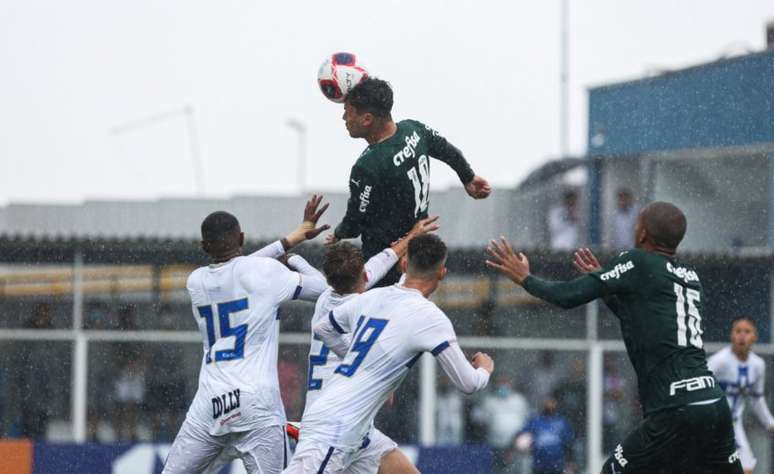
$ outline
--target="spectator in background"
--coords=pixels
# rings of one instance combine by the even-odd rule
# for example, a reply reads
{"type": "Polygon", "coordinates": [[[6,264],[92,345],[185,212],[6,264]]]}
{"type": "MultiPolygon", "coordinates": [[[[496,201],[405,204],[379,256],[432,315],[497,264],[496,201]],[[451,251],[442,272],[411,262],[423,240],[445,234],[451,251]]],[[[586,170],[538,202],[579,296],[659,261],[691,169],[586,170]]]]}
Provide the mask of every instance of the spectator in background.
{"type": "MultiPolygon", "coordinates": [[[[45,437],[49,419],[51,415],[50,408],[54,395],[51,384],[52,375],[57,372],[56,358],[52,359],[43,342],[38,342],[26,343],[20,354],[20,366],[25,370],[17,370],[17,378],[14,389],[19,390],[20,412],[19,429],[21,436],[33,439],[41,439],[45,437]]],[[[37,329],[42,330],[53,329],[53,319],[51,306],[47,303],[36,303],[33,308],[31,316],[24,324],[24,329],[37,329]]]]}
{"type": "Polygon", "coordinates": [[[137,308],[135,304],[123,304],[119,306],[117,317],[118,330],[138,330],[137,321],[137,308]]]}
{"type": "Polygon", "coordinates": [[[531,369],[529,376],[529,400],[532,407],[539,407],[556,389],[561,382],[563,377],[564,371],[555,363],[554,352],[550,351],[542,351],[540,354],[540,360],[538,364],[531,369]]]}
{"type": "Polygon", "coordinates": [[[278,377],[281,396],[286,414],[288,420],[300,420],[303,408],[302,405],[303,401],[301,367],[291,359],[296,355],[288,352],[286,348],[280,347],[281,355],[278,362],[278,377]]]}
{"type": "Polygon", "coordinates": [[[578,194],[576,190],[570,189],[564,192],[562,196],[562,203],[550,209],[548,217],[548,224],[551,249],[556,250],[573,250],[577,248],[579,241],[579,222],[577,206],[578,194]]]}
{"type": "Polygon", "coordinates": [[[625,434],[628,430],[628,426],[625,423],[625,396],[626,382],[625,378],[620,375],[618,367],[611,358],[607,357],[604,361],[603,392],[603,440],[604,452],[612,452],[616,444],[625,434]]]}
{"type": "Polygon", "coordinates": [[[529,405],[525,397],[513,389],[511,378],[507,375],[502,374],[497,377],[493,390],[485,395],[479,405],[474,407],[471,414],[473,421],[485,428],[487,443],[494,449],[496,471],[499,471],[509,463],[512,442],[516,434],[523,428],[530,413],[529,405]]]}
{"type": "Polygon", "coordinates": [[[440,445],[458,445],[464,443],[464,419],[463,415],[464,401],[460,392],[449,382],[448,378],[444,376],[440,380],[440,388],[436,403],[435,417],[436,423],[436,442],[440,445]]]}
{"type": "Polygon", "coordinates": [[[617,190],[616,207],[612,216],[612,229],[610,240],[610,244],[613,249],[631,249],[634,245],[634,229],[637,219],[640,210],[635,206],[634,196],[630,190],[626,188],[620,188],[617,190]]]}
{"type": "Polygon", "coordinates": [[[579,358],[572,361],[567,378],[561,382],[556,391],[557,400],[568,420],[575,437],[573,449],[573,458],[577,465],[584,465],[586,460],[585,451],[585,435],[587,428],[586,422],[587,398],[587,383],[585,365],[583,359],[579,358]]]}
{"type": "Polygon", "coordinates": [[[558,412],[558,402],[554,396],[550,396],[544,401],[542,413],[532,417],[527,423],[524,429],[515,437],[514,445],[518,451],[531,451],[532,457],[532,474],[562,474],[568,472],[576,472],[572,459],[573,432],[567,419],[558,412]]]}
{"type": "Polygon", "coordinates": [[[117,440],[124,442],[136,442],[137,424],[137,419],[145,399],[145,367],[140,357],[136,355],[127,357],[125,364],[118,378],[114,383],[114,418],[117,440]]]}

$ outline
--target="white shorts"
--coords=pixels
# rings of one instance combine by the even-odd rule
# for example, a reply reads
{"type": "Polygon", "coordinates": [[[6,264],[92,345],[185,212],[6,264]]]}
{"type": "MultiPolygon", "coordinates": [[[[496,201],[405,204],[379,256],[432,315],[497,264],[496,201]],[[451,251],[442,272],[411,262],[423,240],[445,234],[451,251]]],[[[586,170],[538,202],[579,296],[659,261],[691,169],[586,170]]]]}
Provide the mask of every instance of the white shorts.
{"type": "Polygon", "coordinates": [[[734,432],[737,449],[739,453],[741,463],[744,470],[754,470],[757,463],[757,460],[753,454],[748,440],[741,421],[739,421],[734,423],[734,432]]]}
{"type": "Polygon", "coordinates": [[[395,442],[375,428],[369,434],[361,447],[355,450],[344,450],[312,442],[304,443],[303,438],[303,431],[296,452],[287,468],[282,474],[376,474],[383,456],[398,447],[395,442]]]}
{"type": "Polygon", "coordinates": [[[210,435],[206,430],[198,428],[187,420],[183,424],[172,445],[164,465],[163,474],[216,473],[225,465],[238,458],[243,461],[247,473],[279,474],[288,463],[288,449],[284,426],[270,426],[242,432],[238,432],[217,436],[210,435]]]}

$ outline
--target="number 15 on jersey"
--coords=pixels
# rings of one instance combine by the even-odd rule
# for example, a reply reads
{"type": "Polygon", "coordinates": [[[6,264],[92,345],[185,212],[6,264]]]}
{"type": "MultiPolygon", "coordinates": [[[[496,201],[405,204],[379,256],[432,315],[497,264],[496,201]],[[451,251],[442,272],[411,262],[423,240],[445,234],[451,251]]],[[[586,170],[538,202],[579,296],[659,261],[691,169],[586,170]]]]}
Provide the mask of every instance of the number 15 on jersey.
{"type": "Polygon", "coordinates": [[[220,338],[234,337],[234,344],[232,349],[216,350],[214,358],[215,362],[240,359],[244,357],[244,344],[248,326],[244,324],[235,327],[231,327],[231,315],[249,310],[248,309],[248,298],[242,298],[242,299],[211,305],[197,307],[200,316],[205,319],[206,330],[208,338],[208,351],[206,355],[206,363],[212,363],[212,348],[220,338]],[[215,317],[213,309],[214,307],[217,311],[218,327],[215,326],[215,317]]]}

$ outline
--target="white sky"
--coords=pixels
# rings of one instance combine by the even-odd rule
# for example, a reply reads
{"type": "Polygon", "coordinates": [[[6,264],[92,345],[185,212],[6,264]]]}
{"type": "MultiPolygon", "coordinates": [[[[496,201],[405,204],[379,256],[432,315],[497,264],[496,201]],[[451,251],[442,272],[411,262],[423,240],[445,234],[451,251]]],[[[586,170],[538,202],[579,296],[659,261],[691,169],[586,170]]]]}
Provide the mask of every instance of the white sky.
{"type": "MultiPolygon", "coordinates": [[[[144,199],[195,194],[185,123],[182,117],[119,136],[109,135],[109,128],[141,117],[180,108],[187,103],[194,105],[204,167],[207,196],[292,193],[296,191],[296,135],[285,123],[291,117],[305,122],[309,130],[308,188],[345,191],[349,168],[366,143],[349,139],[340,117],[342,107],[324,100],[315,83],[317,68],[327,54],[341,50],[356,52],[372,74],[391,81],[395,92],[394,118],[415,118],[433,126],[464,151],[475,170],[497,186],[512,186],[539,164],[559,153],[559,0],[537,2],[410,0],[372,2],[160,0],[0,0],[0,202],[72,202],[84,199],[144,199]]],[[[571,153],[585,152],[587,86],[640,77],[653,68],[676,68],[717,58],[722,52],[764,48],[764,23],[774,18],[774,2],[767,0],[732,2],[722,0],[570,0],[571,153]]],[[[433,167],[434,189],[456,184],[456,176],[441,163],[433,167]]]]}

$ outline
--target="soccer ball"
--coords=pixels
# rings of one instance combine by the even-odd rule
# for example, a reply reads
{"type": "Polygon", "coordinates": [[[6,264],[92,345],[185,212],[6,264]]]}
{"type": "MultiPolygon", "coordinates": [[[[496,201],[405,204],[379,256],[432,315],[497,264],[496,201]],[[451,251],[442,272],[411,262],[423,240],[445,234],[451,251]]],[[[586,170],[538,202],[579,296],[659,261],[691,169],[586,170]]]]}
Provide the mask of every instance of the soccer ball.
{"type": "Polygon", "coordinates": [[[320,67],[318,74],[318,84],[324,96],[330,100],[337,103],[343,103],[349,91],[362,81],[364,78],[368,77],[368,72],[357,60],[355,54],[344,52],[340,52],[333,54],[324,61],[320,67]]]}

